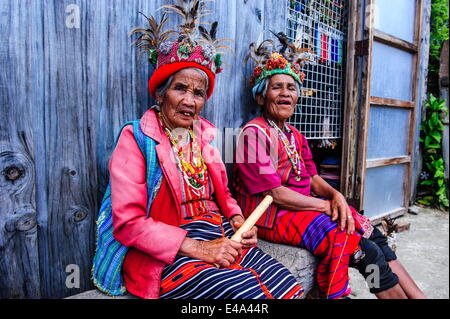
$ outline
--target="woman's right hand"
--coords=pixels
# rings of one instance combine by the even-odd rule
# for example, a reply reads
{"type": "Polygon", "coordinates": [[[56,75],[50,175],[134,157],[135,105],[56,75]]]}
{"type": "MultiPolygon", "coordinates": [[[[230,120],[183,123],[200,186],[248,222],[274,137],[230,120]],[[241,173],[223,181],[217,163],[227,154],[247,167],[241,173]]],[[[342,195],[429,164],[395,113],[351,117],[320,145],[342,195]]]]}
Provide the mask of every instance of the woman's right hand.
{"type": "Polygon", "coordinates": [[[331,220],[337,222],[341,230],[347,230],[348,235],[352,235],[355,230],[355,226],[351,211],[343,196],[341,196],[337,199],[329,200],[324,200],[324,209],[323,213],[331,217],[331,220]]]}
{"type": "Polygon", "coordinates": [[[179,251],[179,255],[186,256],[204,261],[205,262],[218,265],[222,267],[227,267],[235,263],[236,259],[241,255],[242,249],[242,244],[224,237],[209,241],[199,241],[186,237],[181,246],[179,251]]]}

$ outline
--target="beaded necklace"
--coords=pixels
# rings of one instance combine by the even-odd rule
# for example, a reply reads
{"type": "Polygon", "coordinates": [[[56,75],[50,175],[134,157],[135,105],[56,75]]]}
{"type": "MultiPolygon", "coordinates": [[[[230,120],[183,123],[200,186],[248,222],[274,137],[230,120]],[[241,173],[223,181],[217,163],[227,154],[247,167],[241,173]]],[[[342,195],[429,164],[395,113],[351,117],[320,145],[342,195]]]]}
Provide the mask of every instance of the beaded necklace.
{"type": "MultiPolygon", "coordinates": [[[[294,171],[296,181],[301,181],[301,160],[299,155],[296,149],[294,134],[291,134],[291,141],[289,142],[285,134],[271,119],[267,119],[270,126],[275,129],[277,133],[283,144],[288,156],[290,162],[294,171]]],[[[285,125],[286,130],[290,129],[285,125]]]]}
{"type": "Polygon", "coordinates": [[[203,193],[208,182],[207,167],[202,156],[200,147],[195,135],[191,128],[188,129],[189,134],[188,136],[191,147],[190,157],[190,161],[186,161],[182,146],[179,145],[179,140],[165,124],[162,112],[158,113],[161,126],[168,137],[172,145],[172,148],[176,156],[177,164],[182,174],[184,179],[191,188],[194,194],[198,196],[203,193]]]}

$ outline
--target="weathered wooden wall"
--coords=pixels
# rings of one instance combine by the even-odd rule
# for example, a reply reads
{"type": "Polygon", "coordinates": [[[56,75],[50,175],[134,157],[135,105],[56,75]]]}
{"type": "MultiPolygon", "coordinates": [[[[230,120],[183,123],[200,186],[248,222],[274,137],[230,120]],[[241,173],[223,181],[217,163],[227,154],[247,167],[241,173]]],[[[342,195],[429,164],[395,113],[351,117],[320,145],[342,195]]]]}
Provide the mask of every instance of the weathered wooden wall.
{"type": "MultiPolygon", "coordinates": [[[[154,13],[159,6],[173,1],[117,0],[41,0],[0,1],[0,70],[0,235],[0,298],[58,298],[74,294],[91,288],[90,271],[95,242],[95,220],[100,200],[107,183],[107,164],[119,126],[126,121],[139,118],[152,102],[147,93],[148,65],[130,45],[128,33],[132,28],[145,25],[145,19],[137,12],[154,13]],[[71,264],[79,265],[81,280],[79,289],[66,287],[66,267],[71,264]],[[80,8],[80,28],[67,28],[66,20],[72,12],[66,10],[72,3],[80,8]]],[[[241,63],[249,43],[255,40],[262,30],[284,28],[284,8],[279,0],[218,0],[211,5],[215,11],[208,21],[220,20],[218,36],[235,39],[233,55],[227,57],[224,72],[218,76],[214,96],[208,103],[203,114],[220,128],[237,127],[250,118],[254,112],[247,84],[251,69],[241,63]]]]}

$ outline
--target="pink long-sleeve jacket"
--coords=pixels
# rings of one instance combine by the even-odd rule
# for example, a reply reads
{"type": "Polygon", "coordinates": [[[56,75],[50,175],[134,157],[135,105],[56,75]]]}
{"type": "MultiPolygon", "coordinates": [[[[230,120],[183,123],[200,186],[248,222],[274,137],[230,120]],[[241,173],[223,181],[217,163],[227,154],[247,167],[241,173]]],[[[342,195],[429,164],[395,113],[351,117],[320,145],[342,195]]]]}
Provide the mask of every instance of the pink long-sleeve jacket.
{"type": "MultiPolygon", "coordinates": [[[[146,218],[147,197],[146,176],[146,167],[145,160],[134,138],[132,125],[123,129],[109,163],[110,179],[112,194],[112,210],[114,230],[114,237],[124,245],[130,248],[125,258],[122,272],[127,292],[142,298],[159,298],[161,274],[165,265],[173,263],[187,232],[179,227],[176,221],[179,220],[181,208],[181,186],[174,156],[170,142],[160,126],[155,110],[150,109],[143,116],[140,122],[141,128],[144,134],[156,141],[156,147],[157,157],[163,173],[163,184],[152,205],[149,218],[146,218]]],[[[215,199],[223,215],[229,219],[235,215],[242,215],[241,209],[233,198],[227,186],[228,182],[225,166],[217,149],[210,145],[216,133],[215,127],[205,119],[201,118],[196,123],[196,132],[200,132],[202,153],[207,166],[211,181],[215,190],[215,199]]]]}

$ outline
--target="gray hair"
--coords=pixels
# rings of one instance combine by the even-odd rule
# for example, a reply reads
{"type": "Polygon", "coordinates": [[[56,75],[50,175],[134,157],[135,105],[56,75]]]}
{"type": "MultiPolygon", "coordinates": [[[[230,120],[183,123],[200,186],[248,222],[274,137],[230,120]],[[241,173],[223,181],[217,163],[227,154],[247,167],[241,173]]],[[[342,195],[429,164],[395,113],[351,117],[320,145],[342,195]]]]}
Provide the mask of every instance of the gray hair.
{"type": "Polygon", "coordinates": [[[270,82],[267,78],[262,88],[262,90],[260,94],[261,94],[264,99],[266,99],[267,95],[268,88],[269,86],[269,82],[270,82]]]}
{"type": "MultiPolygon", "coordinates": [[[[164,97],[168,89],[172,83],[174,77],[174,73],[162,84],[156,89],[156,96],[164,97]]],[[[204,79],[206,83],[206,89],[208,92],[209,86],[209,78],[205,71],[201,70],[201,69],[193,67],[189,67],[182,70],[189,70],[191,69],[197,71],[204,79]]]]}

